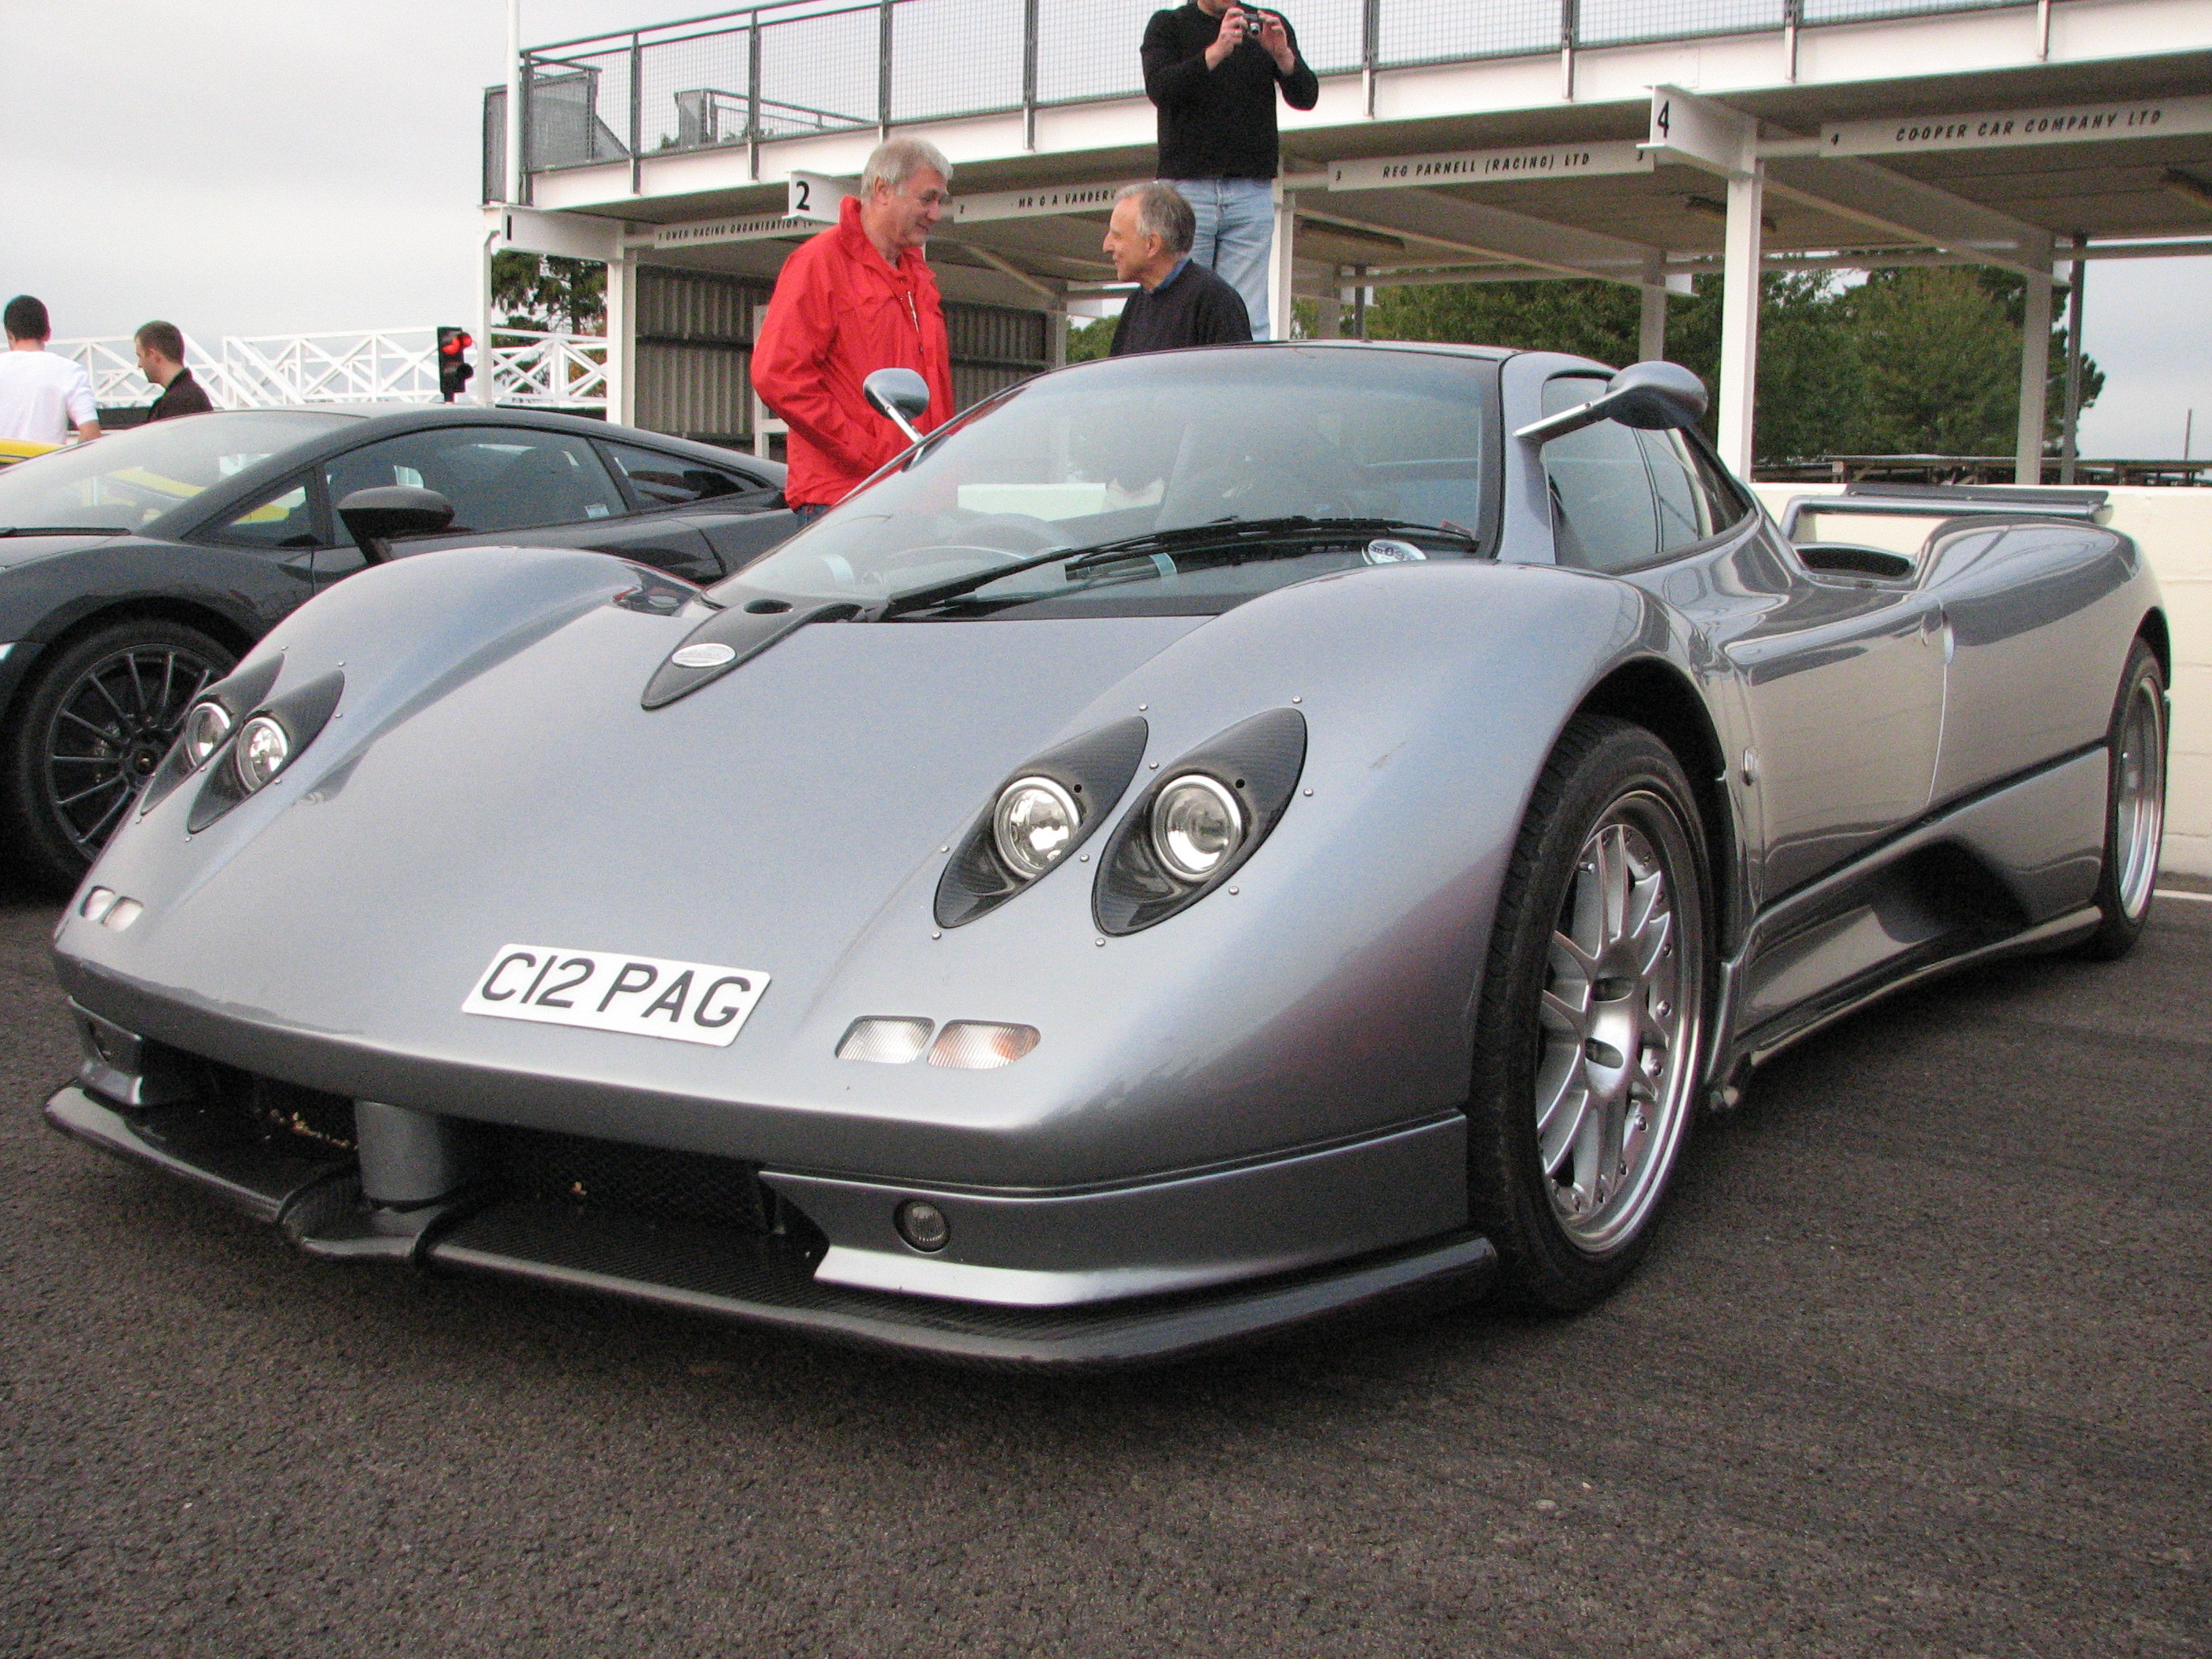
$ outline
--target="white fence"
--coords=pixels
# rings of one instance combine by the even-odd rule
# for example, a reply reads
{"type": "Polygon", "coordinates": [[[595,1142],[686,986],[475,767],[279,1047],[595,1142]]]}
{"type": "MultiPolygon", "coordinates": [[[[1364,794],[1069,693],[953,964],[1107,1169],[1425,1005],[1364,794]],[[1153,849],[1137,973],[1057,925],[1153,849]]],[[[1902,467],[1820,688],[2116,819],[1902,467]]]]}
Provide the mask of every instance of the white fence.
{"type": "MultiPolygon", "coordinates": [[[[185,362],[218,409],[242,409],[337,403],[433,403],[440,400],[434,327],[264,337],[223,337],[215,352],[186,337],[185,362]]],[[[604,410],[606,404],[606,341],[602,337],[501,328],[495,331],[489,355],[480,341],[469,355],[478,371],[465,398],[478,404],[604,410]]],[[[118,407],[151,402],[156,390],[139,374],[131,338],[57,340],[52,349],[86,368],[100,407],[118,407]]]]}

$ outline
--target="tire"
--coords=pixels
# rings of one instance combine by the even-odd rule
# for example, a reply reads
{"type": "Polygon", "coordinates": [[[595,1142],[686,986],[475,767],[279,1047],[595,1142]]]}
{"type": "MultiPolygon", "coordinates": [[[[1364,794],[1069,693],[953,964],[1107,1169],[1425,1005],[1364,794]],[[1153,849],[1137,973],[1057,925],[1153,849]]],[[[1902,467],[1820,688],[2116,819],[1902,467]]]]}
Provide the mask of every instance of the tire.
{"type": "Polygon", "coordinates": [[[235,655],[212,636],[187,625],[150,617],[112,623],[58,650],[39,665],[0,743],[0,820],[22,874],[34,883],[63,890],[74,886],[126,813],[139,787],[172,744],[183,716],[201,689],[228,672],[235,655]]]}
{"type": "Polygon", "coordinates": [[[2146,926],[2160,859],[2166,775],[2167,707],[2164,675],[2154,650],[2139,637],[2133,641],[2119,684],[2107,737],[2109,780],[2102,861],[2094,901],[2102,918],[2098,929],[2080,946],[2082,954],[2096,960],[2118,960],[2133,951],[2146,926]]]}
{"type": "Polygon", "coordinates": [[[1703,826],[1690,785],[1673,753],[1647,730],[1613,718],[1579,717],[1569,726],[1540,777],[1501,891],[1477,1013],[1475,1061],[1468,1107],[1471,1217],[1498,1251],[1505,1298],[1539,1311],[1577,1312],[1605,1297],[1632,1271],[1647,1249],[1693,1118],[1713,976],[1709,866],[1703,826]]]}

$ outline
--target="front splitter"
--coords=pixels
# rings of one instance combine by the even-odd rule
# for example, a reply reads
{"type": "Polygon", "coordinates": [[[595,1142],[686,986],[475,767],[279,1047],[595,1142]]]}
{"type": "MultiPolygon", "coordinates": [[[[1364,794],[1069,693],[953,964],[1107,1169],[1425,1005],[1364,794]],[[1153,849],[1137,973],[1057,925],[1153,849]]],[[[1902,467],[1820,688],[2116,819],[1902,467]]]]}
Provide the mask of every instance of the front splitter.
{"type": "Polygon", "coordinates": [[[46,1106],[46,1121],[71,1137],[204,1188],[282,1231],[308,1254],[483,1273],[602,1294],[811,1335],[977,1364],[1052,1369],[1106,1368],[1178,1358],[1322,1320],[1437,1310],[1480,1297],[1494,1277],[1497,1255],[1486,1239],[1462,1232],[1310,1269],[1193,1292],[1063,1308],[1004,1307],[824,1285],[811,1277],[815,1261],[782,1237],[493,1195],[395,1215],[362,1206],[349,1169],[239,1150],[204,1150],[163,1139],[144,1122],[74,1085],[61,1089],[46,1106]]]}

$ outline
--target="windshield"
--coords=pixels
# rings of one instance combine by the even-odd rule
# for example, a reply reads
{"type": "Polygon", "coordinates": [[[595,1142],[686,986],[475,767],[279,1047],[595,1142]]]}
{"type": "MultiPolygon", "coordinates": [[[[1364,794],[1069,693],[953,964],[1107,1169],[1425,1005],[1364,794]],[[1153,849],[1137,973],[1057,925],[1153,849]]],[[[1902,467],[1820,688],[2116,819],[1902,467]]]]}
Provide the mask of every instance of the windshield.
{"type": "Polygon", "coordinates": [[[873,614],[1038,615],[1220,611],[1268,589],[1353,565],[1474,556],[1487,515],[1494,368],[1488,362],[1451,355],[1323,347],[1171,352],[1103,362],[1030,381],[995,404],[933,435],[901,465],[732,580],[748,590],[857,603],[873,614]],[[928,594],[927,610],[890,603],[928,594]]]}
{"type": "Polygon", "coordinates": [[[144,425],[22,462],[0,474],[0,529],[80,528],[137,530],[208,489],[272,454],[354,421],[355,416],[293,410],[206,414],[144,425]]]}

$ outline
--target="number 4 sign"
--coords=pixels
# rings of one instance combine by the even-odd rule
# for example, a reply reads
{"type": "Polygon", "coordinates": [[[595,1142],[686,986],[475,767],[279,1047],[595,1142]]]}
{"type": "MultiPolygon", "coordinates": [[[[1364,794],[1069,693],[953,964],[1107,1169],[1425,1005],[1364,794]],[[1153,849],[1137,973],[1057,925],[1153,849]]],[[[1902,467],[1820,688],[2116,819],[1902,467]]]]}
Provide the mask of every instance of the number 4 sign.
{"type": "Polygon", "coordinates": [[[846,197],[855,194],[854,181],[794,171],[787,177],[788,216],[834,223],[840,216],[840,204],[846,197]]]}

